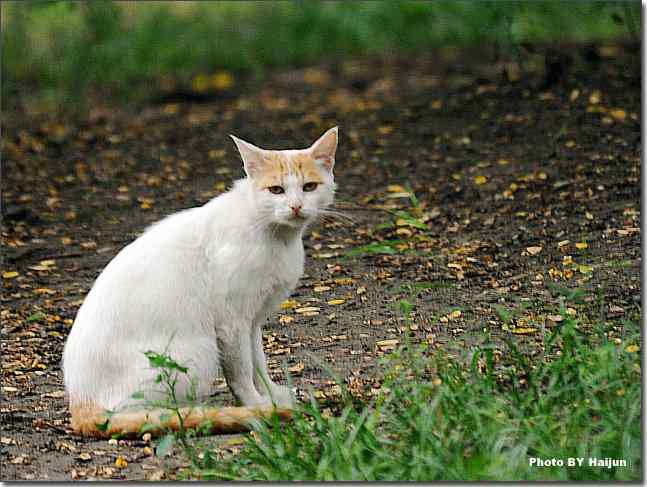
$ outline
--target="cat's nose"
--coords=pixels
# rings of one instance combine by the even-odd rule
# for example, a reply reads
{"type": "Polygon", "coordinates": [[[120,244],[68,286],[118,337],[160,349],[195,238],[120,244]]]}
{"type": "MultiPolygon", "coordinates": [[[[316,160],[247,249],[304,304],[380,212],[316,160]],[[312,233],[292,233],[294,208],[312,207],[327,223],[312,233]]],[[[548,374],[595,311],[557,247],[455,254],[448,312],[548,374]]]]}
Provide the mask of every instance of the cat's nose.
{"type": "Polygon", "coordinates": [[[301,205],[291,205],[290,207],[294,216],[300,216],[300,211],[302,207],[301,205]]]}

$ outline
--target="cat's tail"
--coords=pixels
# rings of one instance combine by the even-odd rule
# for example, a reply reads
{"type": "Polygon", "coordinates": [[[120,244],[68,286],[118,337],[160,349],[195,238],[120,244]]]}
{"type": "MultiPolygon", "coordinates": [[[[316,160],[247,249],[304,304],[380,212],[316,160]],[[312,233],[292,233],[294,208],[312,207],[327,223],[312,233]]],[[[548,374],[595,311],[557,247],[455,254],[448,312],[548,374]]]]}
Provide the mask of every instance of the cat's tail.
{"type": "Polygon", "coordinates": [[[71,423],[73,431],[82,435],[103,438],[109,438],[113,435],[128,437],[139,436],[142,432],[142,428],[146,425],[145,431],[155,437],[165,431],[172,430],[177,431],[182,427],[186,429],[203,428],[209,434],[215,434],[234,433],[248,431],[252,428],[254,422],[262,418],[268,418],[276,414],[282,419],[290,419],[292,411],[286,408],[258,407],[219,407],[202,406],[181,408],[178,413],[167,410],[158,409],[152,410],[137,410],[109,413],[104,409],[93,404],[71,405],[71,423]]]}

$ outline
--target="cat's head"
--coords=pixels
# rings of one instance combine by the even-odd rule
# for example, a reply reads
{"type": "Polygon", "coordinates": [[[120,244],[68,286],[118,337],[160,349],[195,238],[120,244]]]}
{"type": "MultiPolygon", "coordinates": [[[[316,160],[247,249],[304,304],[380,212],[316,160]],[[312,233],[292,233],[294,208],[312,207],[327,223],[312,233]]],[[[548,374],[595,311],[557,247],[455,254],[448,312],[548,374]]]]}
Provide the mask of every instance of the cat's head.
{"type": "Polygon", "coordinates": [[[292,150],[268,150],[257,147],[232,135],[243,161],[245,171],[251,183],[252,196],[260,217],[269,223],[296,228],[301,228],[323,213],[333,201],[335,188],[333,169],[338,139],[338,130],[336,126],[326,132],[308,148],[292,150]]]}

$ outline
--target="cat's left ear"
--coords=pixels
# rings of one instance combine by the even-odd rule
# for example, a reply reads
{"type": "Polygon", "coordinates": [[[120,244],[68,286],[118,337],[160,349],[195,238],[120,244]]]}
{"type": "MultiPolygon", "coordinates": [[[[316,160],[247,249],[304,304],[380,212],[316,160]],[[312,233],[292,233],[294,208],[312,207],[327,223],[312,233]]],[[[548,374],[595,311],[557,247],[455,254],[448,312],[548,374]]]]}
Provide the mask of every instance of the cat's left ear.
{"type": "Polygon", "coordinates": [[[328,171],[332,172],[335,160],[335,155],[338,142],[338,127],[333,127],[327,131],[309,148],[315,160],[324,168],[328,171]]]}
{"type": "Polygon", "coordinates": [[[236,145],[243,161],[245,171],[248,177],[252,178],[256,175],[260,173],[262,167],[264,150],[250,143],[238,138],[235,136],[230,134],[230,136],[236,145]]]}

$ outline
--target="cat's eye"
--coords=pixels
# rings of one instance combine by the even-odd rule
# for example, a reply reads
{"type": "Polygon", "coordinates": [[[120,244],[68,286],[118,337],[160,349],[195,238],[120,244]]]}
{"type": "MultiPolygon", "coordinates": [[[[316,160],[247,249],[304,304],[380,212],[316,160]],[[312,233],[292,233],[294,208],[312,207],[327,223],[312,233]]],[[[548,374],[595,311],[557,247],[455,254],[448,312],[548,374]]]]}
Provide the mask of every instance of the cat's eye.
{"type": "Polygon", "coordinates": [[[285,192],[283,187],[279,186],[271,186],[267,188],[272,194],[282,194],[285,192]]]}
{"type": "Polygon", "coordinates": [[[309,183],[304,184],[303,189],[304,192],[309,192],[314,191],[317,187],[319,183],[315,182],[307,182],[309,183]]]}

